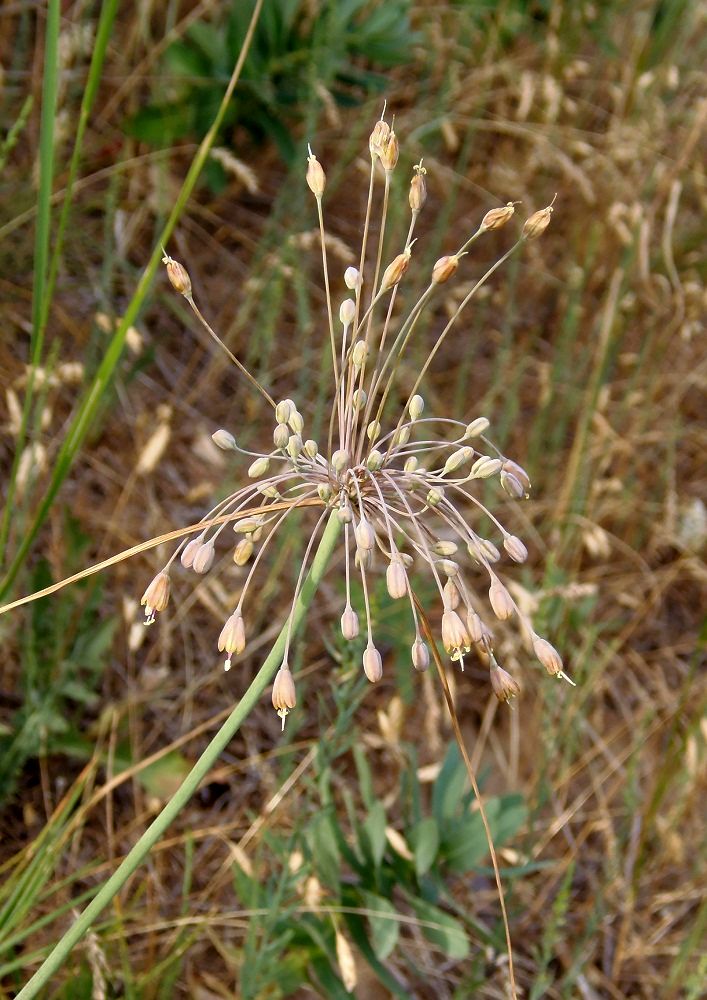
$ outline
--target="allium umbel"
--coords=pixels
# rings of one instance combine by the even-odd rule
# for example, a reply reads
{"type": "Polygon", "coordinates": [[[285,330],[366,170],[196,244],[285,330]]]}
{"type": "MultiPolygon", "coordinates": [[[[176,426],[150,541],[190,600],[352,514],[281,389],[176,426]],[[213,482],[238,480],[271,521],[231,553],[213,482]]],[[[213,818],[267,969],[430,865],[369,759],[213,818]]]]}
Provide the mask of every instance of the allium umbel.
{"type": "MultiPolygon", "coordinates": [[[[340,278],[329,271],[322,206],[326,182],[324,170],[310,148],[305,179],[316,201],[327,308],[326,329],[331,349],[332,387],[328,426],[319,442],[306,435],[308,406],[286,398],[277,401],[225,347],[235,364],[272,408],[271,449],[261,453],[243,449],[230,431],[219,429],[212,436],[218,448],[247,456],[249,483],[224,499],[204,516],[200,535],[184,539],[142,596],[148,625],[168,605],[170,568],[178,557],[184,567],[202,575],[212,569],[217,545],[228,526],[237,532],[233,558],[244,574],[237,603],[226,619],[216,646],[227,655],[225,670],[246,648],[245,606],[261,562],[284,522],[298,513],[304,520],[316,513],[302,559],[288,617],[284,657],[273,686],[272,703],[283,721],[296,704],[294,681],[288,662],[294,613],[314,544],[332,513],[342,525],[345,575],[341,633],[348,642],[359,636],[361,612],[367,641],[362,666],[370,682],[378,682],[383,675],[383,658],[374,643],[370,596],[371,577],[382,573],[390,598],[408,603],[412,630],[411,661],[416,670],[425,671],[431,659],[415,597],[415,577],[426,569],[441,597],[441,643],[451,659],[460,661],[475,648],[489,668],[493,691],[504,702],[519,693],[519,684],[495,662],[493,632],[484,619],[490,611],[498,620],[517,619],[537,658],[550,674],[565,678],[561,658],[552,645],[537,634],[498,576],[502,552],[494,542],[480,534],[479,515],[490,521],[507,560],[521,564],[527,557],[527,547],[483,505],[475,488],[482,480],[495,480],[506,496],[521,502],[531,491],[526,470],[504,455],[486,436],[489,419],[464,413],[457,417],[429,414],[419,390],[432,362],[474,296],[511,254],[529,240],[538,238],[550,222],[552,205],[530,216],[513,245],[458,298],[454,311],[438,333],[424,363],[403,390],[396,380],[425,308],[468,264],[470,247],[487,232],[509,225],[515,212],[514,201],[488,211],[463,245],[437,260],[420,297],[405,311],[394,301],[402,294],[413,259],[414,228],[427,198],[425,169],[416,165],[409,191],[410,221],[404,246],[390,246],[385,234],[391,177],[399,158],[398,138],[382,118],[369,138],[371,173],[358,267],[349,266],[340,278]],[[384,186],[377,238],[370,224],[377,182],[384,186]],[[353,609],[351,573],[360,576],[364,607],[353,609]]],[[[168,277],[210,335],[221,343],[194,303],[191,281],[184,267],[165,254],[168,277]]]]}

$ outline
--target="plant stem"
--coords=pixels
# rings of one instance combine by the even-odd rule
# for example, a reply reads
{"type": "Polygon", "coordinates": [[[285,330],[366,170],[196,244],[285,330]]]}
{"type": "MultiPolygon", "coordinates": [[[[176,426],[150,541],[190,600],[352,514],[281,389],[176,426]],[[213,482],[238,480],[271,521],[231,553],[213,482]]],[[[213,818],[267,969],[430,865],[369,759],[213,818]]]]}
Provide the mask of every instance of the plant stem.
{"type": "MultiPolygon", "coordinates": [[[[243,696],[206,748],[176,793],[139,839],[113,874],[105,883],[80,916],[62,937],[37,971],[19,993],[16,1000],[31,1000],[49,981],[51,976],[62,967],[71,950],[91,926],[97,917],[123,887],[128,879],[146,858],[149,852],[190,799],[257,702],[281,663],[288,629],[287,621],[279,634],[268,656],[243,696]]],[[[340,526],[337,516],[332,512],[313,559],[311,569],[302,587],[292,615],[292,631],[296,632],[303,620],[326,570],[336,543],[340,526]]]]}

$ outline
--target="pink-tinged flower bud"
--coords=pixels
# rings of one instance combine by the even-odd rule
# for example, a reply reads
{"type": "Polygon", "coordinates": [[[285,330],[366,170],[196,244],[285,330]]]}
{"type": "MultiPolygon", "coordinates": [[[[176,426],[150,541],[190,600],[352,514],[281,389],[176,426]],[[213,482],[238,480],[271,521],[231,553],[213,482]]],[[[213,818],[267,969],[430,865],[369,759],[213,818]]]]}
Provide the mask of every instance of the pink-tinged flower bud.
{"type": "Polygon", "coordinates": [[[354,564],[357,569],[369,570],[373,564],[373,554],[372,550],[365,550],[358,547],[355,549],[354,564]]]}
{"type": "Polygon", "coordinates": [[[363,657],[363,665],[366,676],[371,683],[375,683],[381,680],[382,674],[382,659],[380,653],[373,645],[369,645],[364,652],[363,657]]]}
{"type": "Polygon", "coordinates": [[[449,577],[443,587],[443,596],[444,606],[454,610],[459,606],[460,600],[460,596],[459,591],[453,579],[449,577]]]}
{"type": "Polygon", "coordinates": [[[529,240],[539,237],[547,228],[549,224],[553,210],[552,203],[545,208],[532,214],[526,221],[523,227],[522,234],[522,238],[529,240]]]}
{"type": "Polygon", "coordinates": [[[459,257],[455,255],[446,255],[437,260],[433,268],[431,282],[437,284],[445,283],[456,273],[459,262],[459,257]]]}
{"type": "Polygon", "coordinates": [[[505,459],[502,467],[504,473],[511,475],[522,485],[525,496],[528,496],[531,489],[531,482],[525,469],[517,463],[509,459],[505,459]]]}
{"type": "Polygon", "coordinates": [[[421,672],[425,671],[429,668],[430,656],[426,643],[417,637],[411,648],[412,663],[415,669],[421,672]]]}
{"type": "Polygon", "coordinates": [[[500,620],[504,620],[508,619],[513,615],[514,609],[514,604],[508,591],[504,585],[495,577],[492,581],[488,594],[491,606],[496,616],[500,620]]]}
{"type": "Polygon", "coordinates": [[[382,119],[377,121],[369,138],[369,146],[371,157],[374,158],[380,155],[388,140],[390,133],[390,128],[386,122],[382,119]]]}
{"type": "Polygon", "coordinates": [[[400,599],[407,595],[407,576],[401,560],[394,557],[386,570],[386,582],[389,595],[394,599],[400,599]]]}
{"type": "Polygon", "coordinates": [[[310,149],[309,151],[306,177],[307,183],[317,200],[321,199],[324,192],[326,181],[325,173],[321,165],[310,149]]]}
{"type": "Polygon", "coordinates": [[[183,567],[188,569],[192,567],[195,555],[203,543],[204,537],[205,536],[201,535],[187,543],[181,554],[180,560],[183,567]]]}
{"type": "Polygon", "coordinates": [[[222,450],[236,450],[236,442],[234,437],[231,433],[224,429],[220,429],[212,434],[212,439],[216,445],[218,447],[222,450]]]}
{"type": "Polygon", "coordinates": [[[343,637],[349,641],[355,639],[359,634],[359,618],[357,614],[350,604],[347,604],[341,618],[341,629],[343,637]]]}
{"type": "Polygon", "coordinates": [[[145,608],[145,625],[149,625],[155,621],[155,612],[163,611],[168,605],[170,593],[170,578],[166,571],[163,570],[155,576],[146,589],[141,599],[141,603],[145,608]]]}
{"type": "Polygon", "coordinates": [[[381,284],[381,290],[386,290],[399,283],[408,268],[411,257],[411,250],[408,246],[405,251],[397,256],[386,269],[383,276],[381,284]]]}
{"type": "Polygon", "coordinates": [[[515,475],[502,469],[500,475],[500,480],[501,486],[506,493],[513,499],[523,499],[526,494],[522,485],[515,475]]]}
{"type": "Polygon", "coordinates": [[[182,265],[165,253],[162,260],[166,267],[168,278],[174,289],[186,297],[191,296],[192,286],[191,281],[187,271],[182,265]]]}
{"type": "Polygon", "coordinates": [[[511,535],[505,536],[503,544],[505,549],[512,560],[518,563],[522,563],[526,561],[528,554],[527,548],[519,537],[511,535]]]}
{"type": "Polygon", "coordinates": [[[480,227],[483,230],[491,230],[500,228],[506,224],[512,217],[514,213],[514,203],[507,203],[507,205],[490,210],[483,218],[480,227]]]}
{"type": "Polygon", "coordinates": [[[205,574],[211,567],[214,560],[215,550],[213,541],[208,541],[200,545],[193,558],[192,567],[195,572],[199,574],[205,574]]]}
{"type": "Polygon", "coordinates": [[[399,156],[399,144],[395,132],[391,129],[389,134],[379,153],[380,160],[382,165],[387,172],[392,171],[396,166],[399,156]]]}
{"type": "Polygon", "coordinates": [[[413,213],[418,214],[423,207],[427,197],[425,177],[427,171],[422,165],[422,161],[413,168],[415,172],[411,181],[409,193],[409,204],[413,213]]]}
{"type": "Polygon", "coordinates": [[[493,691],[499,701],[509,703],[510,699],[517,696],[520,692],[520,687],[516,680],[506,671],[492,660],[490,670],[490,677],[493,691]]]}
{"type": "Polygon", "coordinates": [[[290,670],[287,664],[283,663],[277,674],[273,685],[272,696],[272,704],[282,721],[282,727],[284,731],[285,720],[288,712],[296,707],[296,697],[294,681],[290,670]]]}
{"type": "Polygon", "coordinates": [[[364,551],[369,551],[374,548],[376,536],[372,525],[366,519],[361,519],[355,529],[355,535],[357,546],[364,551]]]}
{"type": "Polygon", "coordinates": [[[550,675],[555,676],[563,673],[563,662],[561,656],[552,644],[548,641],[540,636],[534,635],[532,641],[534,654],[550,675]]]}
{"type": "Polygon", "coordinates": [[[244,624],[243,617],[239,611],[235,611],[226,621],[220,634],[218,641],[218,650],[227,653],[224,669],[228,671],[231,667],[232,654],[240,655],[244,651],[246,643],[244,624]]]}

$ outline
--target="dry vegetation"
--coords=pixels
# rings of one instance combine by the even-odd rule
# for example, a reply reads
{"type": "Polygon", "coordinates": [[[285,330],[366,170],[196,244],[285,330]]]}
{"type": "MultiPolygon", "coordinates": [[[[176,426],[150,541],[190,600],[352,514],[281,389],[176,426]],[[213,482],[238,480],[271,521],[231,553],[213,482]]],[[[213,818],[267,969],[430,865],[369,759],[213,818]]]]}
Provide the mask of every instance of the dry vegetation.
{"type": "MultiPolygon", "coordinates": [[[[412,19],[425,38],[391,76],[386,94],[403,148],[397,181],[404,192],[411,165],[424,155],[429,193],[415,250],[420,278],[439,254],[454,249],[488,208],[514,198],[533,211],[558,193],[552,227],[498,278],[437,361],[424,391],[430,406],[490,416],[498,442],[532,472],[533,500],[503,512],[528,541],[532,558],[513,575],[514,595],[564,654],[578,688],[561,688],[527,664],[515,638],[502,652],[525,690],[511,712],[495,702],[481,665],[453,678],[458,712],[487,797],[520,791],[528,808],[528,823],[499,851],[502,866],[531,866],[506,882],[518,977],[523,997],[648,998],[704,995],[704,891],[706,498],[705,315],[705,41],[699,6],[676,3],[597,4],[593,21],[587,4],[506,4],[474,23],[463,4],[418,2],[412,19]]],[[[326,907],[330,900],[307,840],[329,767],[341,822],[348,831],[345,798],[364,815],[353,747],[366,754],[390,825],[405,837],[410,776],[416,773],[423,802],[453,736],[434,678],[411,677],[396,640],[396,617],[380,591],[376,604],[388,636],[384,681],[364,689],[334,633],[342,605],[337,573],[330,575],[299,646],[304,696],[284,742],[267,701],[252,715],[204,787],[47,995],[104,997],[237,997],[249,926],[264,950],[272,928],[243,915],[248,908],[238,870],[272,887],[267,910],[326,907]]],[[[26,860],[50,815],[63,837],[41,880],[55,889],[33,896],[31,911],[2,932],[6,938],[93,886],[129,848],[244,688],[279,627],[301,538],[291,529],[268,564],[247,658],[226,676],[214,642],[242,574],[225,554],[222,569],[197,583],[180,578],[172,607],[146,635],[136,604],[160,557],[138,556],[43,607],[4,615],[0,737],[13,736],[21,703],[74,652],[77,636],[111,620],[85,692],[60,702],[61,726],[29,718],[34,746],[2,808],[4,876],[26,860]],[[55,813],[71,788],[80,796],[72,821],[55,813]],[[172,747],[162,767],[145,774],[138,762],[172,747]]],[[[258,398],[208,343],[161,277],[130,333],[114,381],[13,587],[16,596],[160,532],[191,522],[244,474],[211,446],[210,433],[223,425],[251,444],[265,446],[271,431],[258,398]]],[[[87,388],[134,287],[196,147],[182,144],[165,155],[127,138],[120,126],[146,98],[167,22],[176,10],[120,9],[87,137],[36,390],[38,403],[10,523],[10,558],[36,510],[76,403],[87,388]]],[[[313,207],[304,188],[304,160],[289,172],[271,145],[257,145],[236,126],[226,137],[239,161],[220,194],[201,185],[181,216],[170,252],[187,262],[199,300],[215,328],[279,395],[309,400],[308,420],[321,420],[319,367],[326,338],[313,207]]],[[[16,123],[27,95],[35,99],[0,175],[0,366],[4,404],[0,458],[9,476],[27,378],[43,17],[33,8],[11,3],[0,13],[2,133],[16,123]]],[[[387,963],[411,997],[504,997],[507,977],[494,881],[484,859],[473,873],[444,876],[471,934],[472,956],[457,962],[432,946],[411,920],[387,963]]],[[[349,110],[326,101],[306,113],[331,180],[327,209],[333,261],[348,264],[357,245],[366,181],[358,152],[380,105],[377,99],[349,110]]],[[[77,3],[65,9],[54,190],[62,190],[89,47],[78,31],[94,25],[94,8],[77,3]]],[[[0,996],[11,996],[71,918],[68,907],[0,955],[0,996]]],[[[427,339],[503,243],[491,233],[428,324],[427,339]]],[[[278,969],[293,957],[285,942],[270,955],[270,978],[254,996],[336,996],[322,986],[277,993],[278,969]]],[[[357,952],[358,997],[388,996],[357,952]]],[[[392,893],[398,911],[410,917],[410,905],[392,893]]]]}

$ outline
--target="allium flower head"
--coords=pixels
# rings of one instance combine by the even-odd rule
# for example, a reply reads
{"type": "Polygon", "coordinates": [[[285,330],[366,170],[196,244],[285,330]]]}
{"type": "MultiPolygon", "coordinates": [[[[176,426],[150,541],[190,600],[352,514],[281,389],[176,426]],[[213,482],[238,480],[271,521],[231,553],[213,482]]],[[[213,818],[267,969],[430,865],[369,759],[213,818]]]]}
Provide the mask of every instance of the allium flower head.
{"type": "MultiPolygon", "coordinates": [[[[432,413],[420,391],[431,363],[445,341],[456,334],[457,321],[482,286],[525,241],[539,237],[550,221],[551,206],[532,215],[508,250],[471,286],[437,336],[411,387],[403,395],[396,379],[424,312],[444,285],[470,265],[472,245],[487,232],[509,225],[515,212],[513,201],[487,212],[464,244],[441,257],[428,276],[426,289],[403,311],[399,307],[409,269],[414,266],[414,229],[426,199],[426,169],[415,166],[409,192],[410,222],[404,246],[390,246],[385,232],[393,174],[399,159],[398,138],[382,117],[369,137],[370,178],[358,266],[332,275],[326,253],[323,205],[326,173],[310,148],[305,168],[306,182],[314,196],[320,231],[327,332],[331,353],[331,410],[324,441],[307,436],[307,400],[276,399],[228,352],[235,364],[271,407],[272,448],[261,453],[244,450],[230,431],[221,428],[212,435],[217,447],[246,456],[248,483],[206,513],[200,536],[184,540],[142,597],[148,623],[167,605],[170,566],[179,555],[184,567],[202,575],[210,570],[227,528],[236,531],[234,562],[248,568],[237,603],[226,619],[216,645],[227,654],[225,668],[246,649],[246,604],[261,563],[286,519],[315,515],[293,595],[283,662],[273,689],[273,704],[282,719],[296,705],[294,682],[288,662],[294,610],[315,541],[332,513],[343,525],[344,597],[340,628],[346,641],[358,637],[361,612],[367,637],[362,666],[369,681],[376,682],[383,676],[384,660],[374,641],[369,595],[372,575],[383,575],[390,598],[410,603],[412,665],[423,672],[429,664],[429,649],[422,635],[414,593],[415,579],[429,573],[440,596],[442,645],[452,660],[461,662],[475,646],[490,665],[493,689],[503,701],[519,692],[518,684],[496,663],[487,615],[519,621],[538,660],[555,676],[565,677],[558,652],[535,632],[500,578],[501,545],[507,559],[523,563],[528,550],[478,498],[480,480],[495,480],[506,495],[521,502],[531,491],[527,471],[499,451],[486,435],[490,420],[476,413],[432,413]],[[360,576],[364,607],[354,610],[351,593],[351,573],[360,576]],[[480,517],[494,525],[495,542],[479,533],[480,517]],[[374,240],[371,220],[376,205],[381,217],[374,240]]],[[[168,276],[210,335],[221,343],[194,303],[191,281],[184,267],[165,254],[168,276]]]]}

